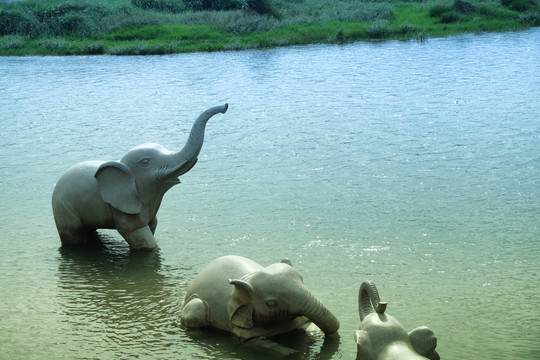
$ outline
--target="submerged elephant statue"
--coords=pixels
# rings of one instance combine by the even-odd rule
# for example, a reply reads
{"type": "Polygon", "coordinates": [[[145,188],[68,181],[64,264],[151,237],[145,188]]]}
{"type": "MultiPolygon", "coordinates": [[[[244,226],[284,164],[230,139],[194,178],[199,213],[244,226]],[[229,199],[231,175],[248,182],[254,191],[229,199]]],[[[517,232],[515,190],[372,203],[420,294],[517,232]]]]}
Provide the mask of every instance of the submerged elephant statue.
{"type": "Polygon", "coordinates": [[[232,333],[243,339],[250,339],[256,337],[268,337],[286,333],[297,329],[309,327],[313,323],[326,334],[336,333],[340,325],[335,316],[304,286],[302,277],[290,264],[288,260],[265,267],[249,259],[238,256],[230,255],[218,258],[207,265],[193,280],[187,290],[181,311],[181,323],[187,327],[211,327],[232,333]]]}
{"type": "Polygon", "coordinates": [[[137,146],[129,151],[120,161],[87,161],[79,163],[70,168],[58,181],[52,194],[52,205],[55,222],[62,244],[80,244],[86,242],[89,235],[97,229],[116,229],[128,243],[132,249],[155,249],[157,245],[153,235],[157,224],[156,215],[165,192],[175,185],[180,183],[178,176],[188,172],[195,164],[203,143],[206,123],[214,114],[227,112],[228,104],[210,108],[202,113],[195,121],[185,146],[178,152],[169,151],[159,144],[147,143],[137,146]]]}
{"type": "Polygon", "coordinates": [[[432,331],[425,326],[419,327],[407,333],[395,318],[385,314],[387,303],[380,301],[376,285],[371,281],[364,281],[361,286],[359,292],[359,309],[361,324],[355,335],[355,340],[357,344],[357,360],[418,360],[422,359],[439,360],[440,356],[436,351],[437,340],[432,331]]]}

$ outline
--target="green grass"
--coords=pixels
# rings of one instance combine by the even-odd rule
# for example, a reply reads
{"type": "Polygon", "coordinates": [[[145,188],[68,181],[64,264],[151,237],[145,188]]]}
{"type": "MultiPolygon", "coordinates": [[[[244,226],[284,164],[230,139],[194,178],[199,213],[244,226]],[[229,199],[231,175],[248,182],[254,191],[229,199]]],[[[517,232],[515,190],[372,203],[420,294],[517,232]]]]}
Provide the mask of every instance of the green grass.
{"type": "MultiPolygon", "coordinates": [[[[0,3],[0,55],[152,54],[161,54],[185,52],[233,50],[319,43],[344,43],[358,41],[379,41],[391,39],[408,40],[459,34],[517,30],[540,25],[540,0],[479,0],[475,1],[455,0],[421,1],[346,0],[334,1],[310,0],[264,0],[265,12],[272,15],[261,15],[251,10],[205,11],[194,11],[183,0],[24,0],[16,3],[0,3]]],[[[247,1],[234,0],[234,7],[247,1]]]]}

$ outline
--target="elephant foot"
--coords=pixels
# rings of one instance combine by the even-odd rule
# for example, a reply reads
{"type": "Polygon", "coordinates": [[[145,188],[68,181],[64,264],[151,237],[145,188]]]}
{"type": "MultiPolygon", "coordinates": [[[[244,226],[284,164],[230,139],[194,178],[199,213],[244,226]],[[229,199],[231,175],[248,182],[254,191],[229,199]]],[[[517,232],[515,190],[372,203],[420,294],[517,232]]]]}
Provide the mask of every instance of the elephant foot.
{"type": "Polygon", "coordinates": [[[149,226],[146,226],[127,233],[120,232],[121,234],[128,243],[131,249],[136,250],[150,251],[155,249],[158,247],[157,243],[149,226]]]}
{"type": "Polygon", "coordinates": [[[187,327],[194,328],[199,328],[207,326],[206,314],[207,314],[206,305],[203,300],[200,299],[197,294],[193,294],[185,301],[182,307],[181,316],[181,324],[187,327]]]}

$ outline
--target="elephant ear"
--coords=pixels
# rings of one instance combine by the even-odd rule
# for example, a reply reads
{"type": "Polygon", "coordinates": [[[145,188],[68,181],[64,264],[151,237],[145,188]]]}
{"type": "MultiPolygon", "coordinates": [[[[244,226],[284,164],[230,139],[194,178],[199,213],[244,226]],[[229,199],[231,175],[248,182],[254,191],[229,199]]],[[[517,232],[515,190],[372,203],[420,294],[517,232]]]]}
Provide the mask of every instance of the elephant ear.
{"type": "Polygon", "coordinates": [[[229,283],[235,287],[235,290],[228,304],[228,312],[231,323],[235,326],[248,329],[253,328],[253,308],[251,304],[251,301],[253,293],[253,289],[250,284],[242,280],[229,280],[229,283]]]}
{"type": "Polygon", "coordinates": [[[290,259],[289,258],[285,258],[281,260],[280,263],[284,263],[287,264],[292,267],[292,263],[290,259]]]}
{"type": "Polygon", "coordinates": [[[141,211],[142,205],[138,193],[134,177],[133,177],[129,168],[121,162],[114,161],[110,161],[102,164],[98,169],[94,175],[99,185],[99,190],[103,200],[111,205],[118,210],[128,214],[137,214],[141,211]]]}
{"type": "Polygon", "coordinates": [[[357,360],[369,360],[373,359],[372,353],[373,349],[369,334],[363,330],[356,330],[354,337],[355,341],[357,345],[357,360]]]}
{"type": "Polygon", "coordinates": [[[439,360],[440,357],[436,350],[437,342],[437,338],[432,330],[425,326],[417,327],[408,333],[411,344],[416,352],[425,357],[431,360],[439,360]]]}

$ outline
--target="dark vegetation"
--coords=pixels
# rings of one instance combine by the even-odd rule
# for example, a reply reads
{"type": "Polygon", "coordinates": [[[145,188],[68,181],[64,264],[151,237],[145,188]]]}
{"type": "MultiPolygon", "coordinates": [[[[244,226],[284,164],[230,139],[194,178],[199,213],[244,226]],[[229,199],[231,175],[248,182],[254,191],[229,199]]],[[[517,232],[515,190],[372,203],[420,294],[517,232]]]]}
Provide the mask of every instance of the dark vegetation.
{"type": "Polygon", "coordinates": [[[0,55],[57,54],[63,55],[80,54],[161,54],[178,52],[232,50],[315,43],[343,43],[362,40],[409,39],[423,40],[428,37],[468,33],[517,30],[540,25],[540,0],[441,0],[437,1],[415,0],[370,0],[336,0],[332,1],[318,0],[23,0],[10,3],[0,3],[0,55]]]}

